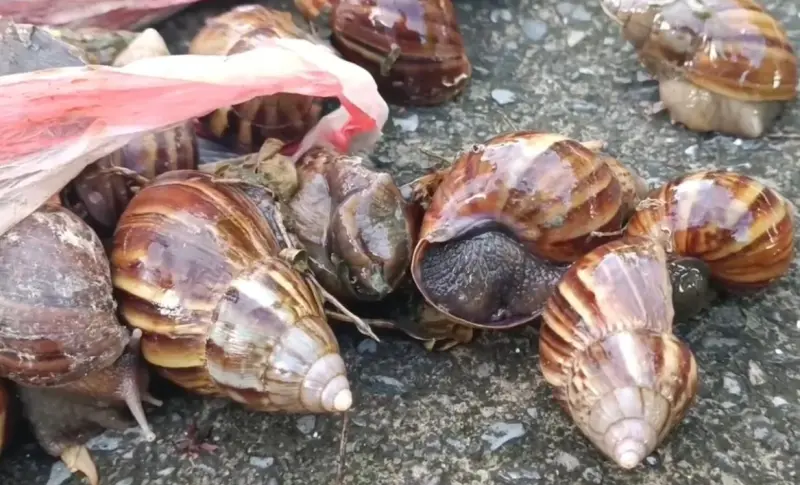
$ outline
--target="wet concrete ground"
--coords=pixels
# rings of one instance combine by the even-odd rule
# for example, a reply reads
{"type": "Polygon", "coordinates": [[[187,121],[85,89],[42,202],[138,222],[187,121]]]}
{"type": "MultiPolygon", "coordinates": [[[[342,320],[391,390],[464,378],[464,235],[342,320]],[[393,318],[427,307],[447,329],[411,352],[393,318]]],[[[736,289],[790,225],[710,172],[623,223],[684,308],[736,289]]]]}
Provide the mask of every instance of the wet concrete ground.
{"type": "MultiPolygon", "coordinates": [[[[427,353],[419,343],[388,333],[379,345],[353,332],[339,331],[355,398],[347,432],[343,483],[354,485],[602,484],[737,485],[787,484],[800,482],[800,272],[795,264],[786,278],[756,298],[722,301],[695,319],[678,324],[676,332],[692,346],[701,369],[701,388],[696,405],[667,442],[638,469],[625,473],[605,460],[582,438],[553,401],[539,370],[536,328],[481,335],[473,344],[445,353],[427,353]]],[[[508,129],[507,117],[517,127],[560,132],[576,139],[606,139],[611,154],[635,167],[654,185],[689,170],[723,166],[760,177],[800,204],[800,111],[795,103],[772,131],[773,137],[750,141],[694,134],[670,123],[664,115],[648,116],[646,107],[657,100],[657,85],[649,82],[616,29],[593,2],[538,0],[457,1],[458,12],[476,73],[468,92],[458,101],[436,109],[394,109],[374,158],[375,164],[395,173],[403,183],[439,162],[421,153],[422,148],[445,155],[508,129]]],[[[136,431],[106,433],[91,444],[106,485],[325,485],[334,483],[339,463],[341,417],[275,416],[246,412],[233,403],[200,399],[168,387],[159,389],[167,404],[149,415],[160,438],[153,444],[141,442],[136,431]],[[194,457],[180,453],[176,445],[194,421],[211,426],[210,441],[219,449],[194,457]]],[[[0,484],[79,484],[23,435],[0,461],[0,484]]],[[[767,3],[799,46],[800,16],[796,2],[781,0],[767,3]]],[[[197,29],[197,15],[222,9],[213,5],[193,9],[161,27],[172,29],[197,29]]],[[[173,43],[187,32],[166,32],[173,43]]]]}

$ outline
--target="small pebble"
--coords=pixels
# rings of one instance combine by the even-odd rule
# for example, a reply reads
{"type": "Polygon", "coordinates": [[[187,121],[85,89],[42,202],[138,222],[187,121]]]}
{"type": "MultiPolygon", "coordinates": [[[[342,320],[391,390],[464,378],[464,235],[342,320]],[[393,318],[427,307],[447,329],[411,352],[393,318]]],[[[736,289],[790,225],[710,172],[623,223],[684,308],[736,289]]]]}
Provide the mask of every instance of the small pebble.
{"type": "Polygon", "coordinates": [[[560,465],[564,467],[569,471],[572,471],[576,469],[580,466],[580,461],[573,455],[565,452],[561,452],[556,456],[555,461],[560,465]]]}
{"type": "Polygon", "coordinates": [[[735,378],[727,376],[723,376],[723,384],[726,390],[730,393],[736,395],[741,395],[742,390],[740,384],[735,378]]]}
{"type": "Polygon", "coordinates": [[[102,434],[86,442],[86,446],[88,450],[92,450],[111,451],[115,450],[119,447],[122,440],[118,437],[108,437],[102,434]]]}
{"type": "Polygon", "coordinates": [[[499,9],[497,10],[493,10],[490,14],[490,20],[496,24],[499,20],[510,21],[513,19],[512,13],[507,9],[499,9]]]}
{"type": "Polygon", "coordinates": [[[487,433],[483,434],[481,438],[490,444],[491,451],[495,451],[508,442],[525,434],[524,426],[520,423],[511,423],[499,422],[491,425],[487,433]]]}
{"type": "Polygon", "coordinates": [[[369,378],[369,379],[391,387],[401,390],[405,389],[405,385],[397,379],[391,377],[385,376],[374,376],[369,378]]]}
{"type": "Polygon", "coordinates": [[[692,145],[686,149],[685,149],[684,153],[691,156],[695,156],[700,146],[696,145],[692,145]]]}
{"type": "Polygon", "coordinates": [[[529,39],[534,41],[538,41],[544,38],[547,34],[548,29],[547,24],[540,20],[533,19],[535,20],[527,20],[523,22],[522,27],[523,32],[529,39]]]}
{"type": "Polygon", "coordinates": [[[157,472],[158,475],[161,476],[167,476],[173,473],[175,469],[174,467],[168,467],[157,472]]]}
{"type": "Polygon", "coordinates": [[[757,362],[750,360],[748,363],[748,374],[750,382],[752,385],[756,386],[764,384],[766,382],[765,375],[763,371],[757,362]]]}
{"type": "Polygon", "coordinates": [[[274,458],[270,457],[250,457],[249,464],[256,467],[264,469],[268,468],[274,464],[274,458]]]}
{"type": "Polygon", "coordinates": [[[788,401],[783,398],[779,396],[776,396],[772,398],[772,402],[774,406],[779,407],[783,406],[789,403],[788,402],[788,401]]]}
{"type": "Polygon", "coordinates": [[[416,131],[419,125],[419,120],[418,115],[412,113],[408,118],[404,118],[392,117],[392,122],[394,126],[405,132],[412,132],[416,131]]]}
{"type": "Polygon", "coordinates": [[[363,354],[366,353],[375,353],[377,350],[377,344],[374,340],[370,339],[366,339],[358,344],[357,349],[358,352],[363,354]]]}
{"type": "Polygon", "coordinates": [[[504,89],[494,89],[491,93],[492,98],[500,105],[505,105],[511,103],[516,99],[516,95],[511,91],[504,89]]]}
{"type": "Polygon", "coordinates": [[[125,478],[121,480],[117,481],[115,485],[132,485],[133,483],[133,478],[129,477],[130,478],[125,478]]]}
{"type": "Polygon", "coordinates": [[[599,468],[595,467],[590,467],[592,468],[587,468],[583,471],[582,476],[585,480],[590,481],[588,482],[599,484],[603,482],[603,477],[602,473],[599,468]]]}
{"type": "Polygon", "coordinates": [[[573,47],[582,41],[586,37],[586,33],[581,31],[570,31],[567,40],[567,44],[569,47],[573,47]]]}
{"type": "Polygon", "coordinates": [[[583,5],[579,5],[571,12],[571,17],[577,21],[586,22],[590,21],[592,18],[592,14],[585,9],[583,5]]]}
{"type": "Polygon", "coordinates": [[[314,415],[309,415],[298,418],[296,424],[297,429],[302,433],[306,435],[311,434],[313,431],[316,423],[316,419],[314,415]]]}

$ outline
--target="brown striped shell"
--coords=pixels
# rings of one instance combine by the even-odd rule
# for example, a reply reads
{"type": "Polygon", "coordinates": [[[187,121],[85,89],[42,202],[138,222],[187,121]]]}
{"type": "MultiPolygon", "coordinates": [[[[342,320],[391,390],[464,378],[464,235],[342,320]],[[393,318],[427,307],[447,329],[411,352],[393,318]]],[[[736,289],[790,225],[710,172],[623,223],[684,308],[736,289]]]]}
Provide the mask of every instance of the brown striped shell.
{"type": "Polygon", "coordinates": [[[193,122],[187,121],[159,131],[139,135],[123,147],[88,166],[61,191],[61,202],[68,208],[79,215],[103,238],[111,236],[120,216],[140,184],[135,178],[128,175],[107,171],[115,167],[121,167],[148,179],[171,170],[191,169],[196,167],[198,162],[197,140],[193,122]]]}
{"type": "MultiPolygon", "coordinates": [[[[449,101],[464,91],[472,75],[472,70],[454,8],[450,0],[338,0],[329,2],[333,7],[330,15],[331,43],[345,59],[363,67],[372,74],[382,95],[390,102],[403,105],[436,105],[449,101]]],[[[300,6],[301,11],[314,15],[320,2],[303,0],[300,6]]]]}
{"type": "Polygon", "coordinates": [[[689,347],[673,335],[672,289],[667,268],[667,255],[663,247],[652,238],[631,238],[613,241],[593,250],[572,265],[549,298],[544,310],[539,342],[540,365],[545,379],[553,387],[555,396],[585,436],[603,453],[624,469],[634,468],[659,445],[683,418],[694,400],[698,390],[698,374],[696,360],[689,347]]]}
{"type": "Polygon", "coordinates": [[[109,366],[121,356],[128,340],[128,333],[116,318],[108,262],[98,238],[81,219],[61,206],[45,205],[15,226],[0,238],[0,367],[0,376],[26,385],[41,386],[59,385],[76,380],[92,372],[109,366]]]}
{"type": "Polygon", "coordinates": [[[429,303],[458,322],[469,325],[491,327],[510,327],[530,321],[538,315],[546,298],[563,271],[563,267],[548,263],[569,263],[608,239],[593,232],[612,232],[620,229],[643,191],[643,183],[615,159],[599,155],[580,143],[557,134],[530,132],[517,132],[498,136],[461,154],[437,188],[423,219],[418,241],[412,257],[411,273],[416,284],[429,303]]]}
{"type": "MultiPolygon", "coordinates": [[[[322,117],[322,99],[294,93],[279,93],[272,95],[257,97],[243,103],[218,109],[199,119],[216,140],[239,153],[255,153],[268,138],[278,139],[288,144],[299,141],[322,117]]],[[[272,38],[297,38],[315,41],[293,23],[290,13],[265,8],[260,5],[248,4],[235,7],[217,16],[208,19],[204,28],[199,31],[190,44],[189,53],[199,55],[227,55],[244,52],[256,48],[272,38]]]]}
{"type": "Polygon", "coordinates": [[[701,259],[709,266],[712,278],[728,289],[742,290],[763,288],[787,273],[794,258],[795,228],[794,209],[782,195],[751,177],[739,173],[720,171],[702,171],[678,177],[652,192],[632,217],[626,229],[626,234],[634,236],[649,236],[665,241],[668,252],[674,255],[701,259]]]}
{"type": "Polygon", "coordinates": [[[759,137],[782,111],[784,103],[795,98],[798,80],[797,61],[794,49],[779,22],[753,0],[679,0],[657,3],[650,0],[602,0],[601,4],[609,16],[621,24],[624,37],[634,46],[644,67],[659,79],[661,100],[674,121],[682,123],[690,129],[700,131],[716,131],[743,137],[759,137]]]}
{"type": "MultiPolygon", "coordinates": [[[[25,403],[25,410],[37,438],[46,450],[58,456],[65,446],[80,442],[85,426],[109,426],[109,421],[102,421],[94,414],[110,405],[127,405],[149,441],[156,437],[150,429],[141,404],[143,400],[154,402],[147,393],[148,375],[138,356],[137,338],[132,338],[117,318],[109,265],[103,246],[98,237],[81,218],[60,205],[45,204],[0,237],[0,377],[9,379],[24,389],[41,389],[40,397],[25,403]],[[39,420],[35,410],[49,408],[63,410],[58,419],[51,413],[42,414],[39,420]]],[[[103,416],[114,414],[106,409],[103,416]]]]}
{"type": "Polygon", "coordinates": [[[320,296],[280,254],[286,245],[277,222],[277,208],[266,191],[254,185],[226,183],[198,171],[175,171],[160,176],[135,196],[120,220],[111,255],[112,270],[121,313],[129,324],[143,331],[142,350],[146,360],[166,378],[187,389],[202,394],[228,397],[255,410],[295,412],[335,412],[349,409],[352,399],[338,344],[325,318],[320,296]]]}

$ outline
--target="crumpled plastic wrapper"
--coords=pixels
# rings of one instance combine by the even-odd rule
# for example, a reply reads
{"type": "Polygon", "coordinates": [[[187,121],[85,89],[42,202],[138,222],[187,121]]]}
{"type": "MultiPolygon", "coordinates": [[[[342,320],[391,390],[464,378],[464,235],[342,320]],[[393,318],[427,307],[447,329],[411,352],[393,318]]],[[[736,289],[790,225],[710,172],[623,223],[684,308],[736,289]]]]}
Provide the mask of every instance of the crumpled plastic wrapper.
{"type": "Polygon", "coordinates": [[[240,103],[259,96],[283,92],[339,98],[342,106],[323,118],[302,141],[294,155],[295,159],[313,145],[329,146],[343,153],[372,149],[388,117],[388,106],[378,92],[375,81],[366,70],[342,59],[329,49],[306,40],[274,39],[264,47],[229,56],[178,55],[140,59],[120,68],[100,66],[61,67],[0,76],[0,178],[0,235],[34,211],[91,163],[119,148],[141,133],[160,129],[200,116],[220,107],[240,103]]]}
{"type": "Polygon", "coordinates": [[[0,17],[10,18],[19,23],[75,27],[101,27],[109,29],[125,29],[136,30],[157,22],[172,15],[194,3],[199,0],[0,0],[0,17]]]}

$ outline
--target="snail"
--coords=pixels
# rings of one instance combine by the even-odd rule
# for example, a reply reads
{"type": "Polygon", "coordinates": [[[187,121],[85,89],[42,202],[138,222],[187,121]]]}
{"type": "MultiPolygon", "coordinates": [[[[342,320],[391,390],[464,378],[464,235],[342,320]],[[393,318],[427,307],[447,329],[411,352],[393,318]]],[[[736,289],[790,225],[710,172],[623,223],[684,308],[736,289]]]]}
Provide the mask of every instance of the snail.
{"type": "Polygon", "coordinates": [[[270,412],[332,413],[348,411],[353,400],[337,341],[326,320],[320,295],[299,271],[300,255],[290,246],[275,203],[266,189],[245,182],[221,179],[196,170],[171,171],[156,177],[138,192],[123,213],[115,233],[110,256],[113,282],[117,291],[120,312],[126,323],[142,332],[142,350],[144,357],[159,374],[182,388],[204,395],[225,397],[254,410],[270,412]]]}
{"type": "MultiPolygon", "coordinates": [[[[288,144],[298,142],[312,128],[317,124],[323,113],[323,98],[285,92],[255,98],[240,104],[219,109],[199,118],[210,137],[239,153],[251,153],[257,151],[267,138],[278,138],[288,144]]],[[[206,24],[191,41],[188,53],[198,55],[227,55],[244,52],[256,48],[272,38],[295,38],[318,42],[295,25],[289,13],[266,8],[255,4],[245,4],[233,8],[217,16],[206,19],[206,24]]]]}
{"type": "Polygon", "coordinates": [[[156,438],[146,419],[142,403],[161,404],[147,392],[149,376],[139,354],[140,331],[131,334],[117,319],[108,260],[99,238],[81,218],[62,206],[47,203],[0,236],[0,377],[16,383],[24,414],[31,423],[35,437],[47,453],[62,459],[73,472],[82,471],[95,485],[97,472],[83,443],[96,432],[109,427],[124,428],[130,425],[118,410],[126,405],[148,441],[156,438]]]}
{"type": "Polygon", "coordinates": [[[671,304],[672,288],[667,267],[667,254],[660,242],[648,237],[625,237],[595,248],[570,266],[545,304],[539,340],[540,367],[546,380],[552,387],[555,398],[572,418],[579,429],[599,450],[622,468],[632,469],[648,456],[681,421],[694,401],[699,388],[697,364],[691,349],[672,333],[674,310],[671,304]]]}
{"type": "Polygon", "coordinates": [[[311,148],[295,164],[288,158],[279,154],[283,144],[277,140],[267,140],[258,154],[201,166],[200,170],[228,178],[246,178],[248,172],[259,178],[251,180],[270,189],[282,203],[282,213],[289,231],[308,254],[311,268],[323,287],[341,301],[353,302],[382,300],[399,286],[407,276],[416,228],[407,203],[390,174],[369,169],[362,157],[341,155],[327,148],[311,148]]]}
{"type": "Polygon", "coordinates": [[[711,280],[730,292],[750,292],[765,288],[787,273],[794,258],[795,228],[794,208],[779,192],[744,174],[717,170],[706,170],[683,175],[672,180],[650,194],[626,225],[625,234],[632,236],[647,236],[662,239],[669,254],[701,261],[707,265],[711,280]]]}
{"type": "Polygon", "coordinates": [[[717,132],[745,138],[757,138],[767,131],[784,109],[786,104],[795,98],[798,80],[796,55],[787,35],[777,20],[752,0],[677,0],[666,2],[655,2],[651,0],[600,0],[607,15],[620,25],[625,39],[633,45],[643,66],[659,81],[660,103],[669,113],[673,123],[680,123],[689,129],[700,132],[717,132]]]}
{"type": "Polygon", "coordinates": [[[680,422],[693,401],[698,390],[696,362],[689,348],[672,334],[673,318],[692,304],[692,300],[708,288],[708,280],[725,289],[735,291],[751,291],[764,288],[786,274],[794,256],[794,216],[789,202],[773,189],[742,173],[715,171],[700,171],[679,176],[651,192],[641,203],[624,228],[622,239],[605,244],[578,260],[566,272],[545,305],[540,341],[541,366],[546,380],[555,388],[555,395],[585,435],[605,454],[625,469],[635,467],[660,444],[668,433],[680,422]],[[675,272],[668,262],[679,261],[683,272],[675,272]]]}
{"type": "Polygon", "coordinates": [[[467,54],[455,11],[450,0],[400,0],[394,1],[378,0],[295,0],[295,5],[307,19],[312,20],[324,13],[328,12],[331,34],[331,44],[346,60],[362,66],[374,77],[381,93],[388,101],[403,105],[438,105],[453,99],[464,91],[472,75],[472,66],[467,54]]]}
{"type": "MultiPolygon", "coordinates": [[[[136,190],[147,180],[159,174],[172,170],[196,168],[198,161],[198,143],[193,121],[189,120],[165,128],[161,130],[138,135],[121,148],[89,165],[61,190],[61,200],[63,205],[83,218],[104,239],[111,237],[119,217],[136,190]]],[[[122,66],[139,59],[170,54],[162,37],[153,29],[146,29],[114,58],[114,65],[122,66]]]]}
{"type": "MultiPolygon", "coordinates": [[[[562,135],[529,131],[517,131],[495,137],[461,154],[445,174],[435,177],[438,183],[425,213],[411,263],[411,272],[414,282],[429,303],[453,322],[478,328],[509,328],[529,322],[539,316],[545,301],[569,263],[611,238],[604,234],[620,230],[646,188],[644,181],[612,157],[599,154],[599,146],[594,143],[581,144],[562,135]]],[[[421,182],[415,189],[425,189],[421,182]]]]}
{"type": "Polygon", "coordinates": [[[111,237],[120,215],[143,182],[159,174],[172,170],[196,168],[198,161],[197,139],[193,123],[187,121],[159,131],[146,133],[137,136],[123,147],[89,165],[76,177],[69,182],[61,191],[61,200],[63,205],[83,218],[102,239],[111,237]]]}

